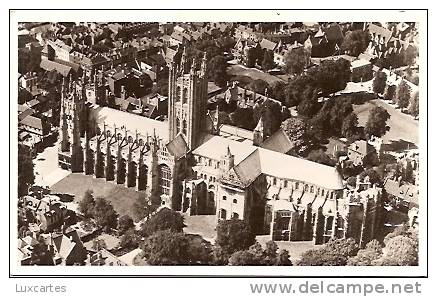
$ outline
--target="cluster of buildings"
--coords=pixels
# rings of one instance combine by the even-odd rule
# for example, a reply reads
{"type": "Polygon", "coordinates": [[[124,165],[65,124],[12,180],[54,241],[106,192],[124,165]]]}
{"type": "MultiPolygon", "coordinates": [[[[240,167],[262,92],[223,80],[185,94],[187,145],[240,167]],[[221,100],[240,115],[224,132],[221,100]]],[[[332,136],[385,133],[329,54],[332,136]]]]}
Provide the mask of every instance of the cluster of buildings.
{"type": "MultiPolygon", "coordinates": [[[[315,26],[292,23],[281,24],[276,32],[266,31],[261,27],[230,23],[188,23],[176,24],[138,23],[85,23],[78,26],[70,24],[43,24],[25,33],[39,40],[40,47],[25,46],[41,52],[41,70],[61,74],[60,99],[43,100],[45,94],[38,88],[38,76],[35,72],[19,76],[19,89],[31,94],[19,106],[19,139],[24,145],[30,136],[38,142],[57,131],[59,135],[58,166],[72,172],[81,173],[144,192],[150,197],[153,203],[190,215],[214,215],[217,221],[234,218],[247,220],[258,235],[269,235],[273,240],[296,241],[312,241],[320,245],[332,238],[354,237],[361,247],[377,236],[383,223],[387,197],[395,199],[408,213],[412,227],[418,224],[418,189],[394,179],[385,180],[384,189],[371,183],[369,177],[357,178],[355,187],[348,187],[336,167],[329,166],[288,155],[294,145],[282,129],[268,134],[262,116],[253,132],[221,123],[218,109],[212,110],[207,105],[213,101],[237,102],[239,108],[252,107],[272,98],[233,84],[221,88],[208,81],[206,53],[200,61],[188,61],[185,47],[200,38],[212,38],[231,33],[236,41],[232,54],[238,62],[246,64],[251,50],[272,52],[276,65],[285,66],[284,58],[290,51],[302,49],[308,53],[308,65],[330,59],[345,58],[351,60],[352,81],[368,80],[374,70],[371,57],[377,57],[381,45],[414,44],[414,26],[398,28],[389,35],[375,24],[328,23],[315,26]],[[368,50],[359,58],[341,54],[340,45],[350,27],[368,30],[372,37],[368,50]],[[160,94],[151,90],[163,79],[168,86],[168,94],[160,94]]],[[[20,260],[23,265],[31,262],[33,250],[43,239],[58,265],[123,265],[127,264],[107,250],[91,253],[87,252],[77,229],[60,227],[71,214],[64,204],[50,195],[23,197],[23,207],[34,214],[35,219],[27,233],[19,239],[20,260]]],[[[383,143],[360,140],[348,145],[346,158],[360,167],[369,160],[381,156],[383,143]]],[[[388,84],[396,84],[398,79],[389,77],[388,84]]]]}

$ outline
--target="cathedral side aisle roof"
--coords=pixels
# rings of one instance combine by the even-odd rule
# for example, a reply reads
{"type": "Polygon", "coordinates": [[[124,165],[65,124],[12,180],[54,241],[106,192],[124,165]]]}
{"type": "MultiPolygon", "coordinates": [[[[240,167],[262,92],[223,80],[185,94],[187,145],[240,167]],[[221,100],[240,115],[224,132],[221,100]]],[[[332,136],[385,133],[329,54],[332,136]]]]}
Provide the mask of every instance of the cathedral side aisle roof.
{"type": "Polygon", "coordinates": [[[119,130],[123,126],[132,133],[138,132],[141,136],[145,137],[147,135],[152,136],[155,130],[156,135],[164,141],[167,142],[169,138],[169,128],[168,122],[164,122],[147,118],[142,116],[137,115],[130,113],[117,110],[107,107],[94,106],[91,110],[92,111],[92,115],[96,120],[101,130],[104,122],[106,124],[107,128],[112,130],[115,124],[119,130]]]}

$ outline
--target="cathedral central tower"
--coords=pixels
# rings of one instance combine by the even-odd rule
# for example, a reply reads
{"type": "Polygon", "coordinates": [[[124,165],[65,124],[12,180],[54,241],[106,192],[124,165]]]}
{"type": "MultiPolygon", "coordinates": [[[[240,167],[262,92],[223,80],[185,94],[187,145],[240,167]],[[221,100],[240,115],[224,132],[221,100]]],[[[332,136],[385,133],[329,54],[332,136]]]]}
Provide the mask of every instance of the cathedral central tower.
{"type": "Polygon", "coordinates": [[[183,135],[190,150],[195,149],[199,144],[201,131],[205,129],[206,109],[208,89],[208,85],[206,75],[206,52],[198,68],[195,58],[192,62],[191,67],[187,67],[186,52],[185,47],[180,62],[181,63],[177,63],[173,60],[169,68],[169,96],[168,103],[169,133],[170,141],[176,137],[180,133],[183,135]]]}

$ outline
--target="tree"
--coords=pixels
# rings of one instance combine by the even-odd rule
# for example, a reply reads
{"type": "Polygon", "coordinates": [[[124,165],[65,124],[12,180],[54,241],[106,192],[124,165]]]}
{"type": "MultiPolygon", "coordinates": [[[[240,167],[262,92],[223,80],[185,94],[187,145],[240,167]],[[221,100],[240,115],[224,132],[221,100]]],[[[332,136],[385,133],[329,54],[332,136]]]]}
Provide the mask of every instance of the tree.
{"type": "Polygon", "coordinates": [[[321,149],[318,150],[310,152],[307,158],[308,160],[322,164],[329,166],[335,166],[335,161],[330,157],[321,149]]]}
{"type": "Polygon", "coordinates": [[[381,177],[375,169],[369,168],[360,173],[359,177],[362,182],[366,177],[369,177],[369,181],[373,186],[373,184],[382,185],[382,179],[381,177]]]}
{"type": "Polygon", "coordinates": [[[347,265],[352,266],[369,266],[373,264],[371,263],[381,257],[382,253],[382,247],[380,243],[376,240],[375,239],[366,244],[366,245],[365,249],[359,250],[356,256],[349,258],[347,265]]]}
{"type": "Polygon", "coordinates": [[[301,258],[298,263],[299,266],[343,266],[347,264],[348,258],[356,256],[359,249],[354,239],[350,238],[345,239],[331,239],[326,245],[326,246],[320,249],[312,249],[305,252],[301,255],[301,258]]]}
{"type": "Polygon", "coordinates": [[[315,67],[308,69],[307,75],[314,81],[315,86],[321,89],[321,90],[324,95],[328,95],[344,89],[350,80],[351,73],[350,66],[350,62],[342,58],[334,61],[327,60],[323,62],[319,67],[315,67]]]}
{"type": "Polygon", "coordinates": [[[394,85],[387,85],[385,89],[383,97],[387,100],[391,100],[393,101],[395,100],[396,90],[396,86],[394,85]]]}
{"type": "MultiPolygon", "coordinates": [[[[380,265],[387,265],[387,264],[391,266],[395,265],[402,266],[418,266],[418,243],[417,238],[412,238],[407,236],[399,235],[388,240],[382,257],[380,260],[380,265]]],[[[378,264],[378,262],[375,263],[378,264]]]]}
{"type": "Polygon", "coordinates": [[[288,107],[298,105],[302,100],[303,102],[303,94],[305,89],[310,87],[315,88],[316,83],[314,82],[313,78],[307,75],[299,75],[288,83],[284,91],[285,98],[285,102],[288,107]]]}
{"type": "Polygon", "coordinates": [[[292,74],[298,75],[302,73],[308,65],[309,63],[310,57],[310,53],[303,47],[299,47],[301,48],[294,49],[287,52],[284,63],[285,63],[285,69],[287,73],[292,74]]]}
{"type": "Polygon", "coordinates": [[[90,218],[93,217],[95,204],[95,200],[93,195],[93,191],[89,189],[84,194],[83,198],[79,203],[79,210],[86,218],[90,218]]]}
{"type": "Polygon", "coordinates": [[[132,229],[129,229],[121,236],[119,246],[123,249],[131,250],[137,248],[139,245],[141,239],[140,235],[136,233],[134,229],[130,228],[132,229]]]}
{"type": "Polygon", "coordinates": [[[406,166],[404,170],[403,171],[402,177],[404,181],[414,184],[415,180],[414,176],[413,169],[411,162],[408,160],[406,164],[406,166]]]}
{"type": "Polygon", "coordinates": [[[117,226],[117,221],[118,215],[116,211],[114,209],[111,203],[104,199],[105,198],[98,197],[95,201],[94,211],[93,212],[93,216],[99,226],[106,229],[109,228],[116,228],[117,226]]]}
{"type": "Polygon", "coordinates": [[[168,229],[158,231],[146,239],[143,246],[144,255],[148,264],[153,265],[202,265],[209,264],[210,260],[211,250],[210,245],[199,236],[188,235],[181,232],[175,232],[168,229]]]}
{"type": "Polygon", "coordinates": [[[136,220],[140,220],[145,219],[143,218],[149,219],[152,214],[157,210],[158,206],[151,203],[150,199],[146,198],[144,193],[139,193],[139,194],[133,206],[134,218],[135,216],[136,220]]]}
{"type": "Polygon", "coordinates": [[[263,70],[267,71],[273,69],[275,65],[274,60],[274,56],[273,51],[267,50],[264,53],[263,61],[262,62],[262,66],[263,70]]]}
{"type": "Polygon", "coordinates": [[[357,136],[358,130],[357,131],[358,123],[358,119],[355,113],[353,112],[352,112],[348,115],[347,115],[343,122],[341,129],[341,134],[345,137],[352,140],[357,136]]]}
{"type": "Polygon", "coordinates": [[[40,235],[37,239],[37,243],[33,245],[33,249],[29,265],[54,265],[54,263],[53,259],[55,255],[53,249],[48,246],[45,242],[44,238],[40,235]]]}
{"type": "Polygon", "coordinates": [[[30,186],[33,185],[35,179],[34,170],[34,166],[30,152],[24,146],[20,145],[18,147],[18,196],[20,197],[26,195],[30,186]]]}
{"type": "Polygon", "coordinates": [[[254,121],[253,117],[254,113],[254,109],[252,108],[245,108],[237,107],[235,111],[229,114],[229,118],[232,124],[232,125],[248,130],[252,130],[254,129],[256,124],[254,121]]]}
{"type": "Polygon", "coordinates": [[[280,103],[276,101],[270,99],[266,99],[260,104],[255,104],[253,111],[253,115],[254,123],[258,123],[261,117],[263,118],[264,131],[267,136],[269,136],[276,132],[280,127],[283,119],[282,112],[282,107],[280,103]]]}
{"type": "Polygon", "coordinates": [[[223,254],[230,255],[237,251],[245,250],[255,243],[255,235],[251,229],[250,225],[246,221],[235,219],[229,220],[223,220],[219,222],[216,228],[217,232],[217,238],[215,242],[216,246],[222,249],[223,254]]]}
{"type": "Polygon", "coordinates": [[[134,223],[132,218],[128,215],[122,215],[118,220],[118,226],[117,228],[120,234],[122,234],[129,230],[129,229],[134,228],[134,223]]]}
{"type": "Polygon", "coordinates": [[[410,114],[417,118],[419,115],[419,91],[415,92],[413,96],[411,96],[411,100],[410,104],[409,109],[410,114]]]}
{"type": "Polygon", "coordinates": [[[285,103],[285,92],[286,84],[280,81],[278,81],[274,83],[272,88],[271,89],[271,97],[282,102],[284,105],[285,103]]]}
{"type": "Polygon", "coordinates": [[[345,37],[341,46],[341,49],[347,53],[351,55],[356,57],[360,54],[364,52],[364,51],[367,47],[370,41],[370,36],[368,32],[367,31],[359,30],[353,30],[355,31],[348,32],[345,37]]]}
{"type": "Polygon", "coordinates": [[[269,84],[265,81],[261,79],[257,79],[252,81],[251,81],[248,86],[250,90],[251,90],[259,94],[263,94],[264,95],[266,91],[266,88],[268,91],[269,87],[269,84]]]}
{"type": "Polygon", "coordinates": [[[293,118],[289,118],[282,122],[281,127],[282,129],[293,143],[293,147],[290,153],[296,156],[306,156],[307,153],[317,145],[316,140],[313,135],[309,130],[309,125],[303,120],[299,118],[295,117],[293,118]]]}
{"type": "Polygon", "coordinates": [[[396,99],[398,107],[402,109],[408,107],[410,101],[411,93],[411,89],[410,87],[405,80],[402,80],[398,87],[396,95],[396,99]]]}
{"type": "Polygon", "coordinates": [[[375,107],[371,109],[369,116],[364,129],[367,136],[369,138],[372,136],[381,137],[385,134],[388,129],[387,125],[387,121],[390,117],[390,115],[383,107],[375,106],[375,107]]]}
{"type": "Polygon", "coordinates": [[[320,108],[320,104],[318,101],[318,89],[313,88],[311,87],[307,87],[304,91],[302,95],[302,99],[297,107],[297,110],[300,115],[311,118],[313,116],[318,112],[320,108]]]}
{"type": "Polygon", "coordinates": [[[227,86],[226,85],[227,80],[228,82],[227,66],[227,62],[224,56],[222,55],[217,55],[212,58],[208,63],[208,78],[213,80],[215,84],[216,84],[221,87],[227,86]]]}
{"type": "Polygon", "coordinates": [[[141,229],[141,234],[145,237],[151,236],[154,233],[161,230],[170,230],[174,232],[182,232],[185,226],[184,219],[180,213],[167,208],[163,208],[154,214],[146,221],[142,224],[141,229]]]}
{"type": "Polygon", "coordinates": [[[373,82],[373,92],[377,94],[382,94],[384,91],[386,87],[387,76],[385,72],[378,70],[375,74],[373,82]]]}
{"type": "Polygon", "coordinates": [[[95,251],[99,251],[107,248],[107,245],[104,239],[100,239],[96,238],[97,239],[94,239],[92,243],[92,247],[95,251]]]}
{"type": "Polygon", "coordinates": [[[237,251],[232,254],[229,259],[228,265],[235,266],[263,265],[268,266],[279,265],[284,266],[286,265],[291,266],[292,264],[290,260],[288,251],[281,250],[279,254],[277,252],[278,248],[277,244],[273,241],[268,241],[264,250],[258,241],[246,250],[237,251]]]}

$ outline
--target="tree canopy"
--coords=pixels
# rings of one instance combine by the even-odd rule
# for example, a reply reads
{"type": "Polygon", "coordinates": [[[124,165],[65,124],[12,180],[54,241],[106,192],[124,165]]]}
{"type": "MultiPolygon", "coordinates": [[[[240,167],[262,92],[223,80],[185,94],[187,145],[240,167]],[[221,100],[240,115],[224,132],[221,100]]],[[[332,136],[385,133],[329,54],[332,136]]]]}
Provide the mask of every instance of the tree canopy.
{"type": "Polygon", "coordinates": [[[285,56],[285,69],[287,73],[292,74],[298,75],[302,73],[308,65],[309,63],[310,57],[310,53],[303,47],[302,47],[288,51],[286,55],[285,56]]]}
{"type": "Polygon", "coordinates": [[[237,251],[245,250],[255,243],[255,235],[251,229],[250,225],[245,221],[236,219],[227,220],[219,221],[217,228],[217,237],[215,242],[216,246],[220,248],[223,252],[229,256],[237,251]]]}
{"type": "Polygon", "coordinates": [[[158,231],[165,230],[170,230],[174,232],[181,232],[185,226],[184,219],[180,213],[167,208],[162,208],[143,223],[141,227],[141,231],[142,235],[146,237],[150,236],[158,231]]]}
{"type": "Polygon", "coordinates": [[[386,133],[388,129],[387,125],[387,121],[390,117],[390,115],[384,108],[379,106],[375,106],[375,107],[371,109],[364,130],[369,139],[372,135],[377,137],[381,137],[386,133]]]}
{"type": "Polygon", "coordinates": [[[347,53],[351,55],[356,57],[360,54],[364,52],[364,51],[367,47],[370,41],[370,36],[368,32],[367,31],[359,30],[353,30],[355,31],[348,32],[345,37],[341,46],[341,49],[347,53]]]}

